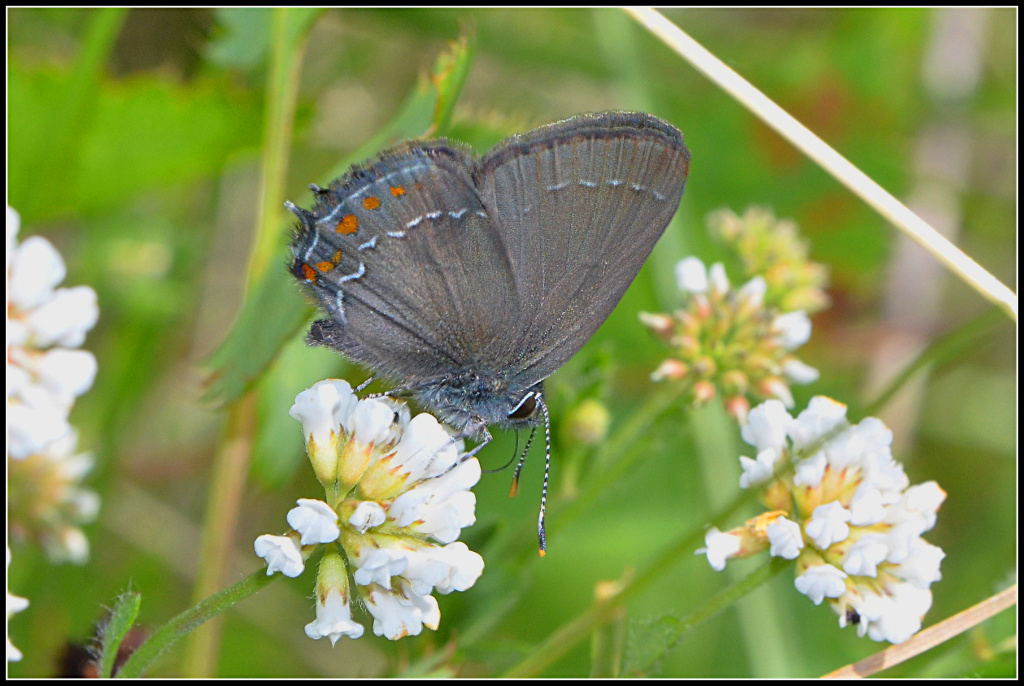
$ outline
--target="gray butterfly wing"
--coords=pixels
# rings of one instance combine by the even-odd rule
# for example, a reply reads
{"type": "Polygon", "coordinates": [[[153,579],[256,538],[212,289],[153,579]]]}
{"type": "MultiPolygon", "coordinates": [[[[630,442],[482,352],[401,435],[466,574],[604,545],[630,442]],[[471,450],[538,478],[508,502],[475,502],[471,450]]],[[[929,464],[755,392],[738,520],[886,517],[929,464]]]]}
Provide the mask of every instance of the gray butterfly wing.
{"type": "Polygon", "coordinates": [[[310,333],[310,342],[325,344],[387,376],[402,380],[409,387],[473,367],[481,357],[502,355],[509,346],[506,323],[519,317],[515,285],[507,253],[481,202],[473,180],[478,162],[461,148],[441,140],[426,143],[410,143],[382,154],[372,166],[356,168],[319,195],[317,207],[311,214],[298,211],[301,221],[293,246],[292,272],[311,287],[331,319],[316,323],[310,333]]]}
{"type": "Polygon", "coordinates": [[[505,245],[521,306],[520,315],[510,334],[521,342],[518,354],[503,359],[517,379],[515,385],[525,389],[550,375],[572,357],[604,322],[635,277],[678,208],[689,170],[690,154],[678,129],[652,115],[618,112],[579,116],[510,138],[483,157],[478,184],[483,201],[505,245]]]}

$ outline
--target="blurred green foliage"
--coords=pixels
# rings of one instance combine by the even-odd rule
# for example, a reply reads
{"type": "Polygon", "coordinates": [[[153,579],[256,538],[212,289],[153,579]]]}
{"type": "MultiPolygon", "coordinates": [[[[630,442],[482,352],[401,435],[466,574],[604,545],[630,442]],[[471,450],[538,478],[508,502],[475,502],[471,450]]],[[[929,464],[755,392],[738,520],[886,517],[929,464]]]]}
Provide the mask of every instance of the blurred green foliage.
{"type": "MultiPolygon", "coordinates": [[[[104,499],[99,522],[86,529],[94,551],[87,567],[51,567],[36,549],[15,547],[8,587],[32,602],[9,626],[25,660],[8,666],[10,676],[53,676],[67,643],[90,641],[95,623],[129,583],[142,594],[141,623],[156,626],[183,609],[190,596],[211,461],[223,428],[223,409],[203,399],[202,365],[224,340],[241,308],[257,208],[271,10],[13,10],[8,11],[8,203],[22,214],[21,237],[39,233],[55,243],[69,265],[65,285],[90,284],[99,294],[101,320],[86,342],[100,362],[96,385],[76,403],[72,421],[99,462],[90,483],[104,499]]],[[[431,119],[402,118],[448,42],[468,34],[473,55],[445,134],[483,151],[509,134],[587,110],[647,110],[680,126],[694,155],[691,176],[678,216],[620,306],[581,354],[549,381],[555,423],[589,388],[612,409],[612,431],[652,389],[648,376],[663,352],[637,323],[637,311],[674,308],[673,264],[688,253],[710,261],[728,258],[705,231],[705,216],[716,208],[761,204],[797,221],[812,245],[812,258],[831,267],[833,308],[814,317],[814,335],[800,357],[822,371],[822,381],[798,390],[798,409],[814,394],[827,394],[856,408],[871,400],[867,377],[880,343],[892,334],[884,288],[894,253],[895,231],[835,181],[617,10],[420,10],[328,10],[317,15],[306,45],[285,198],[309,206],[308,182],[321,182],[397,139],[426,133],[431,119]]],[[[708,479],[695,455],[694,415],[679,407],[630,446],[642,455],[631,472],[564,527],[553,517],[547,557],[538,562],[533,543],[541,459],[528,463],[518,499],[507,500],[508,474],[486,475],[477,489],[478,522],[463,538],[489,565],[473,590],[441,598],[441,628],[395,644],[370,636],[332,646],[305,638],[301,627],[312,619],[313,574],[278,582],[228,615],[218,673],[223,676],[368,676],[434,668],[424,658],[454,650],[433,673],[496,676],[528,656],[550,633],[591,605],[596,583],[630,574],[670,541],[705,522],[736,486],[708,479]]],[[[961,231],[956,242],[1005,283],[1016,283],[1016,11],[987,9],[978,91],[954,106],[927,96],[920,75],[936,10],[675,10],[668,16],[898,197],[913,189],[916,137],[929,124],[955,121],[969,130],[973,153],[959,193],[961,231]]],[[[1016,347],[1014,326],[1006,322],[940,373],[917,376],[918,395],[896,449],[913,483],[935,479],[950,493],[929,540],[947,551],[927,625],[969,606],[1016,579],[1016,347]]],[[[796,593],[785,571],[755,593],[665,654],[653,674],[672,676],[815,676],[884,647],[837,628],[833,614],[796,593]],[[750,649],[772,633],[771,656],[750,649]]],[[[229,350],[228,366],[252,364],[260,392],[253,477],[241,503],[234,579],[260,566],[251,544],[259,533],[279,533],[292,502],[318,492],[310,470],[303,468],[302,436],[286,411],[295,395],[319,378],[344,374],[355,383],[367,375],[326,351],[306,349],[295,326],[309,315],[297,287],[282,280],[273,305],[290,309],[291,334],[276,338],[269,356],[245,344],[229,350]]],[[[629,635],[642,638],[690,613],[726,583],[702,558],[688,558],[627,604],[629,635]]],[[[1015,617],[1008,613],[892,671],[897,675],[1015,675],[1014,659],[986,661],[986,649],[1014,633],[1015,617]]],[[[989,307],[981,297],[947,274],[939,293],[940,319],[919,339],[926,343],[989,307]]],[[[543,673],[550,677],[589,674],[588,638],[543,673]]],[[[482,454],[485,468],[501,465],[513,453],[514,435],[503,435],[482,454]]],[[[558,510],[560,468],[575,447],[555,439],[552,492],[558,510]]],[[[717,461],[737,471],[738,437],[720,440],[717,461]]],[[[283,276],[290,220],[281,206],[279,276],[283,276]]],[[[152,675],[180,675],[179,652],[160,661],[152,675]]],[[[735,562],[741,572],[764,562],[735,562]]]]}

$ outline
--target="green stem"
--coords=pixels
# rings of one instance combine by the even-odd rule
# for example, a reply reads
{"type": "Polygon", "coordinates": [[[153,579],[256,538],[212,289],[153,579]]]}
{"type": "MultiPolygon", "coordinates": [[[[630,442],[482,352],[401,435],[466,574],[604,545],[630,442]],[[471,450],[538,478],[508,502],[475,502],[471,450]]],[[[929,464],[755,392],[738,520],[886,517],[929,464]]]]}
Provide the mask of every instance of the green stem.
{"type": "MultiPolygon", "coordinates": [[[[298,73],[301,66],[306,37],[316,12],[309,10],[275,9],[271,50],[271,64],[268,75],[261,181],[259,195],[259,222],[248,265],[247,291],[251,290],[272,263],[279,245],[283,190],[298,90],[298,73]]],[[[226,562],[229,558],[243,489],[250,462],[259,392],[251,389],[230,406],[227,430],[216,454],[205,519],[200,568],[194,592],[195,599],[207,596],[223,584],[226,562]]],[[[191,676],[210,676],[214,672],[220,641],[220,621],[191,637],[183,672],[191,676]]]]}
{"type": "Polygon", "coordinates": [[[901,388],[918,372],[932,364],[941,365],[959,356],[961,352],[990,335],[993,330],[1004,321],[1002,312],[997,308],[991,308],[980,315],[937,339],[926,348],[910,363],[902,371],[876,398],[865,406],[863,410],[864,417],[872,415],[884,407],[901,388]]]}
{"type": "MultiPolygon", "coordinates": [[[[649,585],[651,581],[676,563],[679,556],[692,548],[695,542],[692,535],[686,537],[666,551],[647,571],[626,583],[618,594],[607,600],[599,601],[574,619],[557,630],[525,660],[507,672],[504,677],[524,677],[535,676],[562,656],[579,641],[588,636],[597,627],[615,617],[615,608],[649,585]]],[[[784,569],[791,566],[791,562],[781,559],[773,559],[749,575],[716,595],[710,601],[694,612],[681,623],[676,642],[685,634],[713,617],[740,598],[764,583],[784,569]]]]}
{"type": "Polygon", "coordinates": [[[137,678],[142,676],[145,671],[156,658],[197,627],[231,607],[238,602],[254,594],[272,582],[277,576],[268,576],[265,567],[249,575],[237,583],[218,593],[209,597],[175,617],[158,630],[133,653],[117,673],[117,678],[137,678]]]}

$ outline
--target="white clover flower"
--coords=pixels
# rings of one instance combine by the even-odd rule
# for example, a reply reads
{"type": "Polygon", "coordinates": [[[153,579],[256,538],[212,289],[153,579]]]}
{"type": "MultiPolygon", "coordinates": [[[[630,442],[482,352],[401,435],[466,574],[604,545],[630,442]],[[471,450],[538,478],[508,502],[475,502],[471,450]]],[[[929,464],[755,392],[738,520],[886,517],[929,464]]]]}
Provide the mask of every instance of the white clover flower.
{"type": "Polygon", "coordinates": [[[723,264],[719,262],[713,264],[709,270],[709,279],[713,292],[720,295],[727,293],[731,290],[731,285],[729,281],[723,264]]]}
{"type": "Polygon", "coordinates": [[[683,259],[676,265],[675,270],[676,279],[679,290],[683,292],[702,293],[706,292],[708,288],[708,275],[707,270],[703,262],[698,258],[692,256],[683,259]]]}
{"type": "Polygon", "coordinates": [[[722,532],[716,527],[711,527],[705,535],[706,548],[697,549],[696,554],[706,554],[710,566],[717,571],[724,570],[727,560],[738,555],[741,549],[741,544],[739,536],[729,533],[722,532]]]}
{"type": "Polygon", "coordinates": [[[833,501],[816,507],[813,512],[811,518],[805,525],[805,534],[820,548],[827,548],[833,544],[847,539],[850,534],[850,529],[847,523],[850,519],[850,512],[838,502],[833,501]]]}
{"type": "Polygon", "coordinates": [[[8,253],[7,264],[7,380],[8,456],[17,461],[46,449],[49,444],[66,436],[71,431],[67,418],[75,399],[91,387],[96,374],[96,361],[91,352],[70,349],[83,344],[86,333],[97,323],[98,311],[95,292],[90,287],[56,288],[66,275],[65,263],[51,243],[44,238],[32,236],[17,245],[16,236],[21,224],[17,213],[8,206],[7,213],[8,253]]]}
{"type": "Polygon", "coordinates": [[[301,574],[301,560],[317,545],[329,544],[319,566],[317,585],[317,620],[305,627],[310,638],[360,637],[364,628],[351,620],[350,597],[356,596],[374,619],[374,633],[393,639],[437,628],[441,616],[432,592],[446,593],[470,589],[483,572],[483,558],[458,541],[462,528],[475,522],[475,496],[469,489],[478,482],[482,471],[476,458],[465,459],[463,443],[428,413],[411,417],[404,404],[387,397],[358,400],[347,381],[326,380],[299,394],[289,414],[301,422],[310,460],[325,491],[325,500],[300,499],[287,518],[294,531],[287,537],[261,536],[269,566],[301,574]]]}
{"type": "Polygon", "coordinates": [[[435,631],[440,622],[440,612],[436,599],[429,595],[418,595],[413,592],[410,583],[402,581],[400,587],[394,591],[370,584],[364,597],[365,607],[374,618],[373,627],[375,635],[382,635],[391,640],[397,640],[406,636],[415,636],[421,633],[423,625],[435,631]]]}
{"type": "Polygon", "coordinates": [[[256,554],[266,560],[268,577],[278,570],[286,576],[294,578],[299,576],[304,570],[304,562],[299,547],[291,537],[286,536],[262,535],[255,540],[254,546],[256,554]]]}
{"type": "Polygon", "coordinates": [[[388,516],[377,502],[365,501],[358,504],[353,515],[349,519],[349,524],[360,533],[365,533],[367,529],[378,526],[384,523],[388,516]]]}
{"type": "MultiPolygon", "coordinates": [[[[27,599],[11,594],[8,588],[7,595],[7,619],[8,623],[13,615],[25,610],[30,603],[27,599]]],[[[20,661],[23,656],[20,650],[12,644],[8,632],[7,643],[7,662],[13,662],[20,661]]],[[[9,569],[11,558],[11,553],[9,547],[7,550],[7,568],[9,569]]]]}
{"type": "Polygon", "coordinates": [[[786,559],[796,559],[804,545],[799,524],[781,516],[777,521],[767,527],[766,532],[770,545],[770,555],[786,559]]]}
{"type": "Polygon", "coordinates": [[[77,434],[71,430],[59,438],[51,441],[42,449],[21,459],[8,461],[8,514],[11,532],[17,537],[40,544],[52,563],[85,564],[89,555],[89,541],[79,527],[95,520],[100,508],[100,498],[95,492],[82,487],[81,483],[94,466],[94,459],[89,453],[76,453],[77,434]]]}
{"type": "Polygon", "coordinates": [[[305,632],[312,639],[329,638],[333,646],[342,635],[354,639],[361,637],[365,627],[352,620],[349,598],[348,571],[343,560],[336,552],[330,551],[324,555],[318,570],[317,589],[316,620],[306,625],[305,632]]]}
{"type": "Polygon", "coordinates": [[[891,455],[892,433],[878,420],[870,417],[853,426],[846,418],[846,407],[828,398],[817,397],[794,419],[777,402],[769,401],[750,411],[742,438],[758,450],[757,460],[741,456],[741,487],[761,487],[762,500],[772,510],[729,532],[709,531],[707,552],[710,565],[719,571],[731,557],[744,556],[768,548],[771,555],[797,560],[796,588],[818,605],[826,599],[839,617],[840,626],[857,625],[859,635],[892,642],[904,641],[921,628],[921,621],[931,604],[930,585],[941,578],[943,551],[920,537],[933,527],[945,494],[933,481],[911,487],[901,465],[891,455]]]}
{"type": "Polygon", "coordinates": [[[785,376],[795,383],[805,385],[815,382],[820,378],[820,373],[817,369],[810,366],[795,358],[786,358],[782,364],[782,371],[785,376]]]}
{"type": "Polygon", "coordinates": [[[847,574],[829,564],[824,564],[808,568],[801,576],[796,577],[795,586],[798,591],[808,596],[815,605],[820,605],[824,598],[840,598],[846,591],[845,581],[847,574]]]}
{"type": "Polygon", "coordinates": [[[739,457],[743,471],[739,483],[740,487],[746,489],[769,481],[774,475],[774,465],[782,456],[781,452],[774,448],[768,448],[759,452],[755,460],[743,456],[739,457]]]}
{"type": "Polygon", "coordinates": [[[316,608],[317,619],[305,626],[306,635],[315,640],[326,637],[330,639],[333,646],[342,635],[354,639],[361,637],[364,632],[364,627],[351,619],[351,609],[348,599],[343,597],[338,592],[331,592],[322,600],[318,597],[316,608]]]}
{"type": "Polygon", "coordinates": [[[750,411],[747,417],[747,423],[741,428],[741,435],[744,441],[754,446],[761,451],[771,448],[780,452],[785,447],[787,433],[794,421],[782,403],[776,400],[768,400],[750,411]]]}
{"type": "Polygon", "coordinates": [[[299,507],[292,509],[288,514],[286,518],[290,526],[301,534],[301,545],[311,545],[321,543],[329,543],[338,539],[340,532],[337,513],[325,502],[312,499],[298,499],[299,507]]]}
{"type": "Polygon", "coordinates": [[[751,308],[760,308],[764,301],[764,297],[767,290],[767,286],[765,280],[760,276],[755,276],[742,286],[740,288],[737,293],[737,298],[751,308]]]}
{"type": "Polygon", "coordinates": [[[804,344],[810,339],[811,331],[811,321],[804,311],[795,311],[779,315],[773,320],[772,329],[781,345],[788,350],[792,350],[804,344]]]}

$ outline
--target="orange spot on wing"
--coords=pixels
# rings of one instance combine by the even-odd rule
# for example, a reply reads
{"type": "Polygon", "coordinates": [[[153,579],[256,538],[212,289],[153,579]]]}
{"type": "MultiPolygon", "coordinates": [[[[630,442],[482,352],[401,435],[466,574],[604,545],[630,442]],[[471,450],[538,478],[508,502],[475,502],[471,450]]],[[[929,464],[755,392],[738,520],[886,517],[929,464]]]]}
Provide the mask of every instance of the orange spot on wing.
{"type": "Polygon", "coordinates": [[[356,232],[359,224],[358,218],[352,214],[348,214],[343,217],[336,227],[336,232],[342,234],[351,234],[356,232]]]}
{"type": "Polygon", "coordinates": [[[333,261],[335,264],[339,263],[342,256],[342,251],[338,250],[334,255],[333,257],[333,261]]]}
{"type": "Polygon", "coordinates": [[[330,272],[335,266],[332,262],[328,261],[322,261],[317,264],[316,267],[320,272],[330,272]]]}
{"type": "Polygon", "coordinates": [[[374,210],[380,207],[380,199],[374,196],[369,196],[364,199],[363,203],[364,207],[368,210],[374,210]]]}
{"type": "Polygon", "coordinates": [[[400,186],[396,186],[390,188],[392,195],[396,197],[399,197],[404,195],[406,191],[405,191],[404,187],[400,186]]]}
{"type": "Polygon", "coordinates": [[[315,270],[309,265],[305,263],[301,265],[301,269],[306,280],[315,283],[317,279],[317,275],[315,270]]]}

